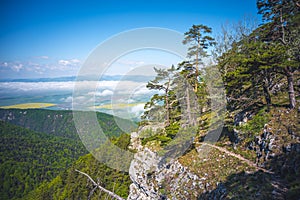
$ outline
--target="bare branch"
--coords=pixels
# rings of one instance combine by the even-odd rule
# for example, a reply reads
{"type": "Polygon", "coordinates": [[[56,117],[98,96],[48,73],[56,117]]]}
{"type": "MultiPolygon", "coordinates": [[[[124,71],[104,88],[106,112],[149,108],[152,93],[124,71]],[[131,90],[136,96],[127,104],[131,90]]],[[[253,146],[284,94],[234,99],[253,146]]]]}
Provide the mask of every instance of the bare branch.
{"type": "Polygon", "coordinates": [[[93,194],[97,188],[97,186],[95,186],[89,194],[88,199],[89,200],[90,200],[93,194]]]}
{"type": "Polygon", "coordinates": [[[93,185],[97,187],[102,191],[108,194],[113,198],[119,200],[124,200],[123,198],[112,192],[102,187],[98,184],[87,174],[76,169],[75,170],[75,171],[80,173],[81,174],[85,175],[93,184],[93,185]]]}

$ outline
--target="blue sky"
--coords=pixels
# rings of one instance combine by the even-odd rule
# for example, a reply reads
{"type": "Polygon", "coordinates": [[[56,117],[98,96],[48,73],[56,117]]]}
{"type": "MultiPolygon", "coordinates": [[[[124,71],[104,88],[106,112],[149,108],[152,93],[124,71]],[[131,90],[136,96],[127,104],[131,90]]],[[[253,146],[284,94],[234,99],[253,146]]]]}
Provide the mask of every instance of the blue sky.
{"type": "MultiPolygon", "coordinates": [[[[50,1],[32,0],[1,0],[0,5],[0,24],[1,28],[0,35],[0,79],[13,78],[54,77],[76,75],[80,66],[94,48],[100,43],[111,36],[130,29],[146,27],[159,27],[173,29],[182,33],[188,30],[191,25],[196,24],[204,24],[212,27],[214,32],[218,32],[222,23],[238,21],[242,19],[245,14],[256,16],[256,0],[232,0],[220,1],[214,0],[172,1],[156,0],[150,1],[122,0],[118,1],[112,0],[86,1],[76,0],[71,1],[67,0],[63,1],[54,0],[50,1]]],[[[137,63],[144,61],[136,59],[137,63]]]]}

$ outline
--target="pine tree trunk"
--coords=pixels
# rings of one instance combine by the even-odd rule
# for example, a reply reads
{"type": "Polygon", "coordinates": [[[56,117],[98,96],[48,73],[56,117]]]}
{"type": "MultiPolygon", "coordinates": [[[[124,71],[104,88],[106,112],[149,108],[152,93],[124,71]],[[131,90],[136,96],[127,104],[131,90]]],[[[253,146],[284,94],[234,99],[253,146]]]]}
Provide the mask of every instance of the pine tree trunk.
{"type": "Polygon", "coordinates": [[[191,109],[190,100],[189,89],[190,88],[186,87],[186,95],[187,109],[189,123],[194,123],[192,122],[191,109]]]}
{"type": "Polygon", "coordinates": [[[166,126],[169,126],[170,125],[170,121],[169,108],[169,102],[167,94],[165,99],[166,103],[165,107],[166,111],[166,126]]]}
{"type": "Polygon", "coordinates": [[[169,81],[166,89],[165,90],[165,96],[166,94],[165,98],[165,102],[166,116],[166,124],[164,125],[169,126],[170,124],[170,115],[169,111],[170,113],[169,106],[169,100],[168,96],[169,90],[169,85],[171,80],[169,78],[169,81]]]}
{"type": "Polygon", "coordinates": [[[292,109],[294,109],[296,106],[295,91],[294,89],[293,78],[293,74],[287,67],[286,69],[286,73],[288,85],[289,102],[289,107],[292,109]]]}
{"type": "Polygon", "coordinates": [[[199,72],[199,68],[198,64],[199,66],[198,59],[199,59],[198,56],[198,52],[197,50],[196,59],[196,70],[195,74],[196,78],[194,92],[197,93],[198,89],[198,81],[199,72]]]}
{"type": "Polygon", "coordinates": [[[263,88],[264,94],[268,110],[270,109],[271,103],[271,96],[268,88],[264,83],[263,88]]]}

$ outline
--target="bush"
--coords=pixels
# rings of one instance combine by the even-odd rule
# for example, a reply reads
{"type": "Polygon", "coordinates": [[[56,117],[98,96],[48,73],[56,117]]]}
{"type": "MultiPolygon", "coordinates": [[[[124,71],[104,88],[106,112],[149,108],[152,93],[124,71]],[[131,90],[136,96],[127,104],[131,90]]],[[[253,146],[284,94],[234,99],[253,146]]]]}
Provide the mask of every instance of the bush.
{"type": "Polygon", "coordinates": [[[249,122],[245,124],[238,128],[240,130],[243,132],[248,134],[249,135],[253,135],[260,132],[264,126],[264,125],[268,123],[270,119],[270,114],[266,113],[264,110],[260,110],[249,122]]]}
{"type": "Polygon", "coordinates": [[[178,131],[180,127],[180,126],[179,122],[175,122],[171,123],[168,127],[167,126],[165,130],[166,130],[167,137],[168,137],[172,139],[175,137],[178,132],[178,131]]]}

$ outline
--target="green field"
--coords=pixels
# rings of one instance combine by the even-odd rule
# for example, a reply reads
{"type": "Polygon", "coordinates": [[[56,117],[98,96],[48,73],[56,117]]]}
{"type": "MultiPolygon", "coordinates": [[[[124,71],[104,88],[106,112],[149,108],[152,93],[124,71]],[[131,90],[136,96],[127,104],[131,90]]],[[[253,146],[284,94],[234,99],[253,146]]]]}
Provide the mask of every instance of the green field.
{"type": "Polygon", "coordinates": [[[56,105],[57,104],[47,103],[26,103],[22,104],[17,104],[6,106],[1,106],[0,108],[7,109],[15,108],[20,109],[26,109],[41,108],[51,107],[56,105]]]}

